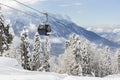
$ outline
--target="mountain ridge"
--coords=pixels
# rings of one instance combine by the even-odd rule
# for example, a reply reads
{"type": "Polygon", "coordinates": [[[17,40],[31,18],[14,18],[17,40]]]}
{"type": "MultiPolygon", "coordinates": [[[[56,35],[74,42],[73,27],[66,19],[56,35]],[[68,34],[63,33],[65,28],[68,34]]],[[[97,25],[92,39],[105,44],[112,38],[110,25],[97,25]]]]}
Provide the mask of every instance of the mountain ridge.
{"type": "MultiPolygon", "coordinates": [[[[91,31],[89,31],[80,26],[77,25],[71,21],[67,20],[62,17],[58,16],[60,17],[56,17],[56,14],[55,16],[53,15],[49,15],[55,18],[53,18],[49,17],[48,22],[49,23],[50,23],[52,30],[52,34],[50,36],[51,40],[52,38],[56,38],[59,39],[64,38],[63,42],[64,43],[53,43],[52,46],[53,52],[51,53],[55,54],[57,53],[59,54],[64,52],[64,47],[63,47],[65,42],[64,40],[68,40],[70,34],[71,35],[72,33],[76,33],[76,34],[84,36],[84,37],[93,43],[95,43],[95,44],[104,46],[106,45],[111,47],[114,48],[120,47],[120,45],[116,43],[106,39],[102,37],[91,31]],[[58,50],[59,49],[61,50],[58,50]]],[[[26,28],[30,31],[29,32],[30,39],[33,39],[33,37],[36,31],[37,31],[37,27],[40,23],[41,22],[45,20],[45,17],[43,16],[42,15],[40,19],[35,18],[31,18],[27,16],[25,16],[25,15],[18,12],[14,13],[11,12],[10,14],[6,14],[5,16],[10,19],[12,26],[16,35],[19,36],[21,31],[24,29],[22,28],[26,28]],[[34,24],[34,26],[34,28],[32,24],[32,26],[30,26],[31,23],[34,24]],[[33,32],[31,28],[30,30],[31,27],[33,27],[34,30],[33,32]],[[12,15],[16,14],[15,15],[15,16],[12,15]]],[[[30,12],[31,15],[34,15],[39,17],[39,15],[38,14],[33,12],[34,13],[30,12]]]]}

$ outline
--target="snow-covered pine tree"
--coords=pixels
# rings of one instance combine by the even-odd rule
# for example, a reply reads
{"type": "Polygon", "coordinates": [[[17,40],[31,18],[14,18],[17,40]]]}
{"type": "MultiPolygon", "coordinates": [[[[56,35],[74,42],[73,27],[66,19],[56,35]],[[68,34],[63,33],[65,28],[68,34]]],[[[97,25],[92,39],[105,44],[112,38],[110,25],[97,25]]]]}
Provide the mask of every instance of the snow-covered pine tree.
{"type": "Polygon", "coordinates": [[[62,74],[65,73],[69,73],[67,72],[68,70],[67,66],[69,65],[67,65],[68,59],[67,53],[68,51],[66,50],[69,50],[65,48],[65,50],[64,54],[59,55],[59,59],[58,60],[59,62],[58,67],[58,71],[57,72],[62,74]]]}
{"type": "Polygon", "coordinates": [[[7,27],[5,24],[4,17],[2,14],[2,11],[0,6],[0,56],[3,56],[3,52],[9,49],[9,45],[12,41],[13,37],[12,34],[9,33],[9,27],[10,27],[8,23],[7,27]]]}
{"type": "MultiPolygon", "coordinates": [[[[12,47],[13,47],[12,44],[13,37],[12,34],[9,33],[9,26],[10,28],[9,23],[8,25],[3,27],[3,33],[4,31],[3,36],[3,41],[4,45],[3,50],[4,48],[4,54],[3,52],[2,56],[5,56],[10,57],[10,54],[9,52],[12,47]],[[9,56],[8,56],[8,55],[9,55],[9,56]]],[[[12,54],[11,53],[11,55],[12,55],[12,54]]]]}
{"type": "Polygon", "coordinates": [[[99,56],[98,58],[99,52],[98,54],[99,51],[95,48],[97,47],[93,47],[93,45],[87,40],[85,40],[81,43],[84,43],[80,46],[82,47],[82,51],[81,52],[83,57],[82,58],[82,62],[81,66],[82,64],[83,74],[85,76],[97,76],[98,72],[98,68],[99,56]]]}
{"type": "MultiPolygon", "coordinates": [[[[7,37],[5,34],[5,28],[3,16],[1,12],[0,13],[0,56],[2,56],[4,51],[8,50],[8,46],[7,37]]],[[[1,10],[0,9],[0,11],[1,11],[1,10]]]]}
{"type": "Polygon", "coordinates": [[[25,29],[21,32],[21,36],[19,37],[21,37],[20,41],[21,39],[20,43],[20,47],[21,61],[22,61],[21,64],[24,69],[30,70],[30,61],[31,61],[29,48],[29,44],[28,33],[26,29],[25,29]]]}
{"type": "Polygon", "coordinates": [[[90,60],[91,60],[90,57],[91,53],[89,52],[90,44],[86,41],[85,40],[81,46],[82,51],[81,49],[82,61],[82,65],[81,63],[82,67],[82,73],[84,76],[91,75],[91,71],[90,60]]]}
{"type": "Polygon", "coordinates": [[[49,61],[50,57],[50,44],[48,36],[46,36],[45,39],[44,45],[44,49],[43,62],[43,70],[45,70],[47,72],[51,71],[50,70],[50,65],[49,61]]]}
{"type": "MultiPolygon", "coordinates": [[[[81,65],[82,55],[80,54],[81,50],[80,46],[81,42],[80,37],[78,35],[74,34],[73,34],[70,39],[70,44],[69,42],[70,47],[69,45],[68,50],[71,50],[71,60],[70,58],[71,62],[70,69],[70,74],[73,75],[82,75],[82,69],[81,65]]],[[[69,53],[66,54],[69,55],[69,53]]]]}
{"type": "Polygon", "coordinates": [[[112,58],[112,63],[111,61],[112,65],[112,72],[113,74],[117,74],[120,73],[120,48],[117,48],[115,53],[112,58]]]}
{"type": "Polygon", "coordinates": [[[106,64],[107,62],[106,74],[107,75],[111,75],[112,74],[112,70],[111,59],[110,53],[110,49],[107,45],[105,48],[105,52],[106,56],[105,54],[107,60],[106,64]]]}
{"type": "Polygon", "coordinates": [[[42,47],[39,35],[40,34],[36,33],[34,39],[34,43],[32,55],[32,70],[38,70],[42,65],[42,47]]]}
{"type": "Polygon", "coordinates": [[[56,62],[57,62],[56,59],[56,57],[55,56],[51,56],[49,60],[50,66],[50,72],[57,72],[58,68],[58,66],[56,62]]]}
{"type": "Polygon", "coordinates": [[[92,45],[90,47],[90,45],[87,47],[88,53],[90,56],[89,55],[90,59],[89,63],[90,62],[89,64],[89,68],[90,72],[89,72],[91,76],[93,76],[96,77],[94,76],[98,77],[99,67],[99,56],[100,58],[99,54],[100,54],[98,50],[96,50],[98,49],[94,47],[94,49],[92,45]]]}
{"type": "Polygon", "coordinates": [[[109,49],[110,48],[106,47],[101,51],[102,53],[101,52],[100,57],[99,60],[100,58],[99,65],[99,77],[103,77],[112,73],[111,64],[111,60],[110,56],[109,49]]]}
{"type": "Polygon", "coordinates": [[[120,49],[117,49],[115,56],[115,60],[114,60],[116,64],[116,65],[113,66],[117,66],[115,71],[113,72],[118,73],[120,73],[120,49]]]}
{"type": "Polygon", "coordinates": [[[3,49],[3,39],[2,39],[4,31],[3,33],[3,30],[4,26],[3,21],[1,15],[0,13],[0,55],[1,57],[4,50],[3,49]]]}
{"type": "Polygon", "coordinates": [[[10,26],[11,28],[10,24],[6,24],[8,25],[4,28],[4,32],[5,34],[7,39],[8,47],[9,49],[9,44],[11,44],[13,39],[13,35],[9,32],[10,26]]]}
{"type": "Polygon", "coordinates": [[[64,74],[62,73],[67,73],[66,66],[65,64],[67,63],[66,58],[67,60],[68,47],[70,46],[69,41],[66,41],[65,45],[65,49],[64,54],[60,54],[58,58],[58,66],[57,64],[58,67],[56,72],[60,73],[64,74]]]}
{"type": "MultiPolygon", "coordinates": [[[[66,42],[66,46],[64,54],[61,55],[59,59],[59,63],[60,61],[59,66],[59,72],[62,73],[66,73],[70,75],[82,75],[82,70],[81,66],[80,61],[76,61],[79,59],[77,59],[78,55],[77,53],[80,51],[77,49],[77,41],[79,40],[77,35],[76,34],[72,34],[74,35],[70,36],[70,41],[68,42],[66,42]]],[[[80,59],[80,56],[79,57],[80,59]]]]}
{"type": "Polygon", "coordinates": [[[9,45],[9,49],[8,50],[4,52],[3,56],[13,58],[15,58],[16,60],[17,56],[17,52],[16,54],[17,47],[13,44],[15,43],[13,43],[9,45]]]}
{"type": "Polygon", "coordinates": [[[81,73],[85,76],[90,76],[103,77],[104,74],[104,76],[110,74],[111,70],[111,62],[109,52],[108,53],[107,49],[103,49],[105,50],[101,49],[93,48],[93,46],[87,41],[82,42],[83,44],[81,46],[82,61],[81,63],[82,69],[83,72],[81,73]],[[110,65],[108,68],[109,63],[110,65]],[[107,57],[104,57],[105,56],[107,57]]]}

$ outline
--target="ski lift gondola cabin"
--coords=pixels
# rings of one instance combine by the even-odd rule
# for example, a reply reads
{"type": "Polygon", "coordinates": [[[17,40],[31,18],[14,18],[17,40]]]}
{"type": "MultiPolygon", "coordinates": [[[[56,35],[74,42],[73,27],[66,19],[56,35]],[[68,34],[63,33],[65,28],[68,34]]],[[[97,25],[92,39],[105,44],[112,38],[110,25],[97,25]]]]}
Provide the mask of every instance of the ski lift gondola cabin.
{"type": "Polygon", "coordinates": [[[51,26],[47,23],[42,23],[44,24],[40,24],[38,27],[38,31],[39,35],[42,35],[49,36],[49,35],[51,31],[51,26]]]}

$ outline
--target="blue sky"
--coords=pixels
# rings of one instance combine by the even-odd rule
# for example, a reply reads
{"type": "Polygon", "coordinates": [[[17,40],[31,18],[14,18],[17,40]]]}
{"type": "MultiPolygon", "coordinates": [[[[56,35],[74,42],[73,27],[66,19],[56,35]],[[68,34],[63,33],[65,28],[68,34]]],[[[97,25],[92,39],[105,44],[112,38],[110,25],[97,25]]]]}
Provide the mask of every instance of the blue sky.
{"type": "MultiPolygon", "coordinates": [[[[68,15],[71,19],[73,21],[82,26],[91,26],[108,24],[111,25],[116,24],[120,24],[120,0],[17,0],[23,2],[26,4],[30,5],[30,6],[35,8],[41,11],[46,11],[52,13],[64,15],[68,15]]],[[[12,6],[15,5],[19,8],[22,7],[17,5],[19,4],[17,4],[11,0],[6,0],[7,2],[7,4],[11,4],[12,6]],[[8,3],[8,1],[11,1],[11,3],[8,3]]],[[[24,8],[23,6],[22,8],[24,8]]],[[[5,0],[4,1],[5,3],[5,0]]]]}

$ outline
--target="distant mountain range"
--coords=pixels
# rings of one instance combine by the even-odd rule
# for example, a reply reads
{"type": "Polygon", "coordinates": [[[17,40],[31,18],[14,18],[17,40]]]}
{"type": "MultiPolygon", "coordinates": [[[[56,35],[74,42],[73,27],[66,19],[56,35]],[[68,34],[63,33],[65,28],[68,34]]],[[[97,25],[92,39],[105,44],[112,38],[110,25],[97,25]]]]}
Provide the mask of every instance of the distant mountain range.
{"type": "MultiPolygon", "coordinates": [[[[64,52],[64,44],[66,40],[68,40],[70,34],[75,33],[83,36],[87,39],[93,43],[95,43],[95,44],[104,46],[107,45],[113,48],[115,48],[120,47],[120,45],[116,43],[102,37],[91,31],[89,31],[85,29],[80,26],[76,25],[75,23],[70,20],[66,19],[63,17],[51,14],[49,15],[55,18],[52,18],[50,16],[48,22],[50,23],[52,30],[52,34],[51,32],[50,38],[52,42],[52,53],[53,55],[57,55],[64,52]]],[[[14,30],[15,35],[18,36],[20,35],[20,32],[24,29],[22,28],[27,28],[29,31],[29,36],[32,41],[33,39],[33,37],[35,33],[37,30],[37,28],[40,23],[41,22],[45,20],[43,15],[40,17],[39,18],[40,15],[36,13],[32,12],[28,12],[28,13],[37,17],[38,18],[28,16],[24,14],[14,11],[10,11],[5,13],[5,16],[10,19],[12,26],[14,30]]]]}
{"type": "Polygon", "coordinates": [[[109,40],[117,43],[120,44],[120,25],[116,24],[118,25],[113,24],[115,25],[103,25],[91,26],[87,26],[87,28],[85,29],[90,30],[97,33],[99,35],[109,40]]]}

